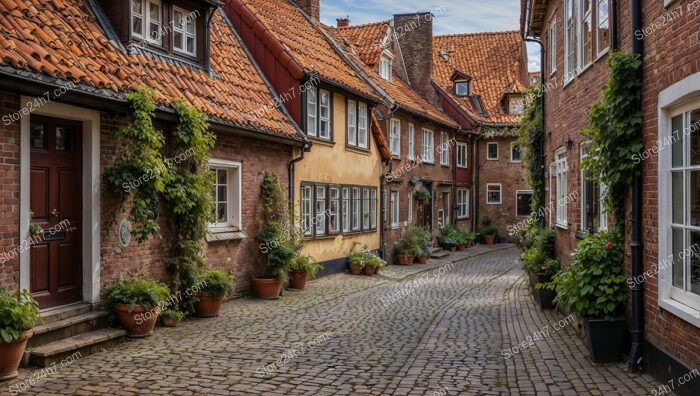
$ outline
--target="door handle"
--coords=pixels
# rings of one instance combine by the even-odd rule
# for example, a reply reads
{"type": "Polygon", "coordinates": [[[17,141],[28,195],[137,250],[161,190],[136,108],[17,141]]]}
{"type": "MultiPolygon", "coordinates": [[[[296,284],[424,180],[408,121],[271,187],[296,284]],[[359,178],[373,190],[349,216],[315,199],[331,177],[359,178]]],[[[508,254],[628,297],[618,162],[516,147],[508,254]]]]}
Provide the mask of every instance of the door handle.
{"type": "Polygon", "coordinates": [[[50,215],[57,217],[57,218],[60,217],[60,213],[57,209],[53,209],[50,213],[52,214],[50,215]]]}

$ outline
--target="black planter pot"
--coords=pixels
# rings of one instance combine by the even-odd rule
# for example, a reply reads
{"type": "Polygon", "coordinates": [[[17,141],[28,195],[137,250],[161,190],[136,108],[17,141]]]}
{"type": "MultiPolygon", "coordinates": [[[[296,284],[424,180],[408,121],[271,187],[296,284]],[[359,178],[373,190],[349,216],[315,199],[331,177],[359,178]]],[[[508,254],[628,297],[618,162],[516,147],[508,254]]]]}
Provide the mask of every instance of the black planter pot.
{"type": "Polygon", "coordinates": [[[546,274],[542,273],[532,274],[529,275],[532,293],[536,303],[541,309],[546,310],[550,310],[555,308],[555,303],[554,305],[553,300],[556,296],[556,292],[552,290],[544,289],[537,289],[535,286],[539,283],[546,283],[551,282],[551,275],[546,274]]]}
{"type": "Polygon", "coordinates": [[[587,346],[591,355],[591,359],[596,363],[600,363],[617,362],[621,360],[623,355],[624,343],[626,328],[626,318],[609,321],[601,319],[585,319],[583,322],[587,340],[587,346]]]}

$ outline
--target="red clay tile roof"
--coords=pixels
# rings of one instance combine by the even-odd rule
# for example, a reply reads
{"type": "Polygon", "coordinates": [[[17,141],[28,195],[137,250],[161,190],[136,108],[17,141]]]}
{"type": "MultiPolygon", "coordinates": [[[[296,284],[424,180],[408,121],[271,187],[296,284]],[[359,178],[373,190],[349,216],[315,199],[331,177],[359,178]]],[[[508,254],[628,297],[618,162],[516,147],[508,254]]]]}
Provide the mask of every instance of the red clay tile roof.
{"type": "Polygon", "coordinates": [[[315,74],[344,88],[371,99],[377,99],[376,95],[370,87],[356,73],[333,47],[321,31],[320,23],[312,23],[291,0],[227,0],[228,4],[236,8],[241,4],[258,19],[265,31],[270,32],[275,40],[282,44],[293,61],[307,72],[315,74]]]}
{"type": "Polygon", "coordinates": [[[361,60],[369,66],[374,66],[378,64],[383,51],[388,45],[389,41],[385,40],[391,22],[388,20],[369,24],[337,28],[338,33],[352,44],[361,60]]]}
{"type": "Polygon", "coordinates": [[[174,61],[142,54],[128,55],[109,40],[98,24],[92,12],[83,0],[0,0],[0,66],[9,66],[17,70],[31,71],[122,94],[136,86],[150,86],[155,90],[157,102],[166,104],[179,97],[183,97],[213,118],[235,126],[303,140],[298,128],[280,108],[274,106],[273,94],[251,61],[221,11],[215,12],[211,26],[211,64],[214,76],[210,77],[205,70],[174,61]]]}
{"type": "MultiPolygon", "coordinates": [[[[362,54],[357,48],[368,47],[365,43],[353,41],[366,38],[375,43],[378,30],[376,26],[385,22],[381,22],[377,24],[362,25],[351,28],[338,29],[327,27],[326,30],[364,72],[370,78],[384,91],[390,96],[393,101],[407,111],[450,127],[458,128],[456,122],[450,118],[438,107],[430,103],[415,91],[398,76],[394,74],[390,82],[380,76],[376,68],[377,62],[373,64],[363,64],[362,54]],[[346,36],[347,32],[351,32],[351,36],[346,36]]],[[[382,48],[377,52],[377,57],[381,56],[382,48]]],[[[385,25],[388,29],[388,21],[385,25]]]]}
{"type": "Polygon", "coordinates": [[[478,122],[486,124],[499,125],[503,124],[512,125],[519,123],[520,117],[508,115],[502,106],[501,101],[506,93],[512,88],[512,92],[524,92],[528,82],[520,80],[520,69],[524,60],[521,34],[517,31],[450,35],[433,37],[433,80],[465,113],[478,122]],[[469,98],[456,96],[451,78],[456,70],[472,78],[473,94],[480,96],[487,116],[476,114],[469,98]],[[446,51],[450,56],[450,64],[440,56],[440,51],[446,51]]]}

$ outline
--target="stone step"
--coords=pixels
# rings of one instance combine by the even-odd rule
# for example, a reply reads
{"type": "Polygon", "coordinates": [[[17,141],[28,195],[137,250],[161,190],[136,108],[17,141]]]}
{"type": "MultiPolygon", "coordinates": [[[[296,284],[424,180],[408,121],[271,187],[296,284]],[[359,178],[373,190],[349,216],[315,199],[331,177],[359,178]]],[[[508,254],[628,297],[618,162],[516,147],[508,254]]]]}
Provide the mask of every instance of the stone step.
{"type": "Polygon", "coordinates": [[[111,319],[111,315],[105,311],[91,311],[85,313],[59,320],[47,323],[34,327],[34,335],[30,340],[28,344],[28,348],[36,348],[49,343],[75,336],[79,334],[104,328],[109,327],[111,319]]]}
{"type": "MultiPolygon", "coordinates": [[[[89,303],[80,302],[55,308],[52,308],[41,310],[40,315],[44,325],[48,324],[69,318],[90,312],[93,309],[89,303]]],[[[41,325],[43,323],[37,323],[37,325],[41,325]]]]}
{"type": "Polygon", "coordinates": [[[69,338],[56,341],[32,349],[30,355],[30,364],[42,367],[48,367],[54,364],[59,365],[65,359],[67,362],[77,360],[85,356],[101,351],[106,348],[115,345],[124,341],[127,332],[121,329],[107,328],[98,330],[82,333],[69,338]]]}
{"type": "Polygon", "coordinates": [[[446,251],[440,248],[432,248],[431,251],[430,258],[439,259],[449,256],[449,252],[446,251]]]}

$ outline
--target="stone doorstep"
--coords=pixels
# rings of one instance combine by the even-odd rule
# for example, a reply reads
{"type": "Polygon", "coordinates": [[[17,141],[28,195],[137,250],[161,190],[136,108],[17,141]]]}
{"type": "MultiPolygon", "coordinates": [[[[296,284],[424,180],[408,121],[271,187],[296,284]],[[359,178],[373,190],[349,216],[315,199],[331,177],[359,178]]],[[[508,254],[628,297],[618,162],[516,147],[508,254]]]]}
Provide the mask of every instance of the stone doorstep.
{"type": "Polygon", "coordinates": [[[92,311],[92,306],[88,303],[76,303],[56,308],[52,308],[41,310],[40,314],[44,325],[81,315],[92,311]]]}
{"type": "Polygon", "coordinates": [[[110,314],[105,311],[93,311],[34,327],[34,336],[30,339],[28,347],[35,348],[61,339],[65,339],[86,332],[107,327],[109,326],[111,318],[110,314]]]}
{"type": "Polygon", "coordinates": [[[54,363],[58,364],[63,359],[72,355],[77,352],[84,356],[100,351],[107,347],[115,345],[124,341],[127,332],[121,329],[107,328],[98,330],[82,333],[72,337],[54,342],[32,349],[30,353],[30,363],[42,367],[48,367],[54,363]]]}
{"type": "Polygon", "coordinates": [[[449,254],[448,252],[443,250],[444,249],[435,249],[431,251],[430,258],[437,259],[441,259],[449,256],[449,254]]]}

